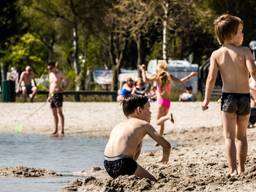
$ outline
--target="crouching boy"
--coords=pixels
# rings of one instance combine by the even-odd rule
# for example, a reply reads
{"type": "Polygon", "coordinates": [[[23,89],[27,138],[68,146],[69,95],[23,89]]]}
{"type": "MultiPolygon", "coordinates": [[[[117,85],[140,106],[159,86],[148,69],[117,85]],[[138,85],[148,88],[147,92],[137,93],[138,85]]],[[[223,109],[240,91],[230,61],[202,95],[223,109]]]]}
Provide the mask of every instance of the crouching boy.
{"type": "Polygon", "coordinates": [[[148,178],[156,182],[156,178],[143,168],[136,162],[140,154],[142,146],[142,141],[145,135],[149,135],[153,139],[163,148],[163,154],[161,162],[166,163],[168,162],[170,153],[171,146],[169,142],[165,140],[162,136],[160,136],[150,124],[151,114],[150,109],[150,105],[146,96],[140,96],[132,95],[125,98],[122,102],[122,108],[127,120],[116,125],[112,130],[107,144],[105,148],[104,154],[105,158],[104,162],[104,166],[108,174],[113,178],[115,178],[121,175],[134,175],[138,177],[144,178],[148,178]]]}

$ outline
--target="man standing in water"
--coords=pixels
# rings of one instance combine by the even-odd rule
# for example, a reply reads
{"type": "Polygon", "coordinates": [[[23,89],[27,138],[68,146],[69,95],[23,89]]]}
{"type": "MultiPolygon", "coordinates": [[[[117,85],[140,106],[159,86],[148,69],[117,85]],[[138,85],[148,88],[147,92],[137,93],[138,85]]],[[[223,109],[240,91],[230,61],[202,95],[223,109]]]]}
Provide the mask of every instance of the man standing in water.
{"type": "Polygon", "coordinates": [[[58,124],[60,119],[61,129],[61,135],[64,136],[64,115],[62,110],[63,102],[63,91],[62,84],[65,79],[63,75],[56,67],[55,62],[50,62],[49,64],[48,62],[49,80],[49,84],[50,82],[49,89],[49,95],[47,100],[48,102],[49,100],[52,111],[54,119],[54,131],[52,134],[52,136],[58,136],[58,124]]]}

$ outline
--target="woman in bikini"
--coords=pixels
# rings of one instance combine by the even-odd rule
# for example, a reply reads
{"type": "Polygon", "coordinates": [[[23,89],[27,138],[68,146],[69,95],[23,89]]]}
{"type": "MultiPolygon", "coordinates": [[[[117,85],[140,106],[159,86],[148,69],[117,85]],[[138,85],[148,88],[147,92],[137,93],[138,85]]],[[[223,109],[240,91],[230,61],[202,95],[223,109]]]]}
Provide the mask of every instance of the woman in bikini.
{"type": "Polygon", "coordinates": [[[197,73],[193,72],[186,76],[181,79],[179,79],[169,73],[168,72],[168,66],[166,62],[164,61],[160,61],[157,66],[156,74],[150,77],[147,77],[146,73],[145,68],[144,66],[140,66],[140,70],[142,71],[142,76],[144,81],[146,82],[151,81],[155,81],[157,85],[157,90],[156,90],[158,106],[157,119],[157,123],[160,127],[160,135],[163,135],[164,131],[164,124],[165,120],[163,122],[163,118],[166,119],[167,120],[166,116],[169,112],[170,119],[173,124],[174,122],[173,115],[169,111],[169,110],[171,106],[171,98],[170,100],[171,92],[171,82],[174,81],[180,83],[184,83],[189,80],[193,77],[197,75],[197,73]]]}

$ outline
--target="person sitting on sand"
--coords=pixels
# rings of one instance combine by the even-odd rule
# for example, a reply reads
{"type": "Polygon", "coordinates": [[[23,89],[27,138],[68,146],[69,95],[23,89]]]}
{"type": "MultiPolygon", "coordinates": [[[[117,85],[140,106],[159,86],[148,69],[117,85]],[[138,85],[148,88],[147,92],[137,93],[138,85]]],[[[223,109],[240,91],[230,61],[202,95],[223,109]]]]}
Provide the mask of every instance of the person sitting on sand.
{"type": "Polygon", "coordinates": [[[29,97],[31,102],[33,102],[33,100],[36,94],[37,90],[36,82],[34,78],[34,74],[32,70],[31,66],[26,66],[25,70],[21,73],[20,79],[18,83],[17,91],[19,92],[20,90],[22,93],[22,95],[25,102],[27,99],[27,97],[29,97]]]}
{"type": "Polygon", "coordinates": [[[119,92],[119,94],[117,98],[117,102],[118,100],[119,102],[123,100],[124,98],[125,97],[131,95],[134,87],[134,83],[133,79],[129,77],[124,84],[119,92]]]}
{"type": "Polygon", "coordinates": [[[192,86],[187,86],[186,89],[186,91],[182,93],[179,97],[179,101],[183,102],[187,102],[192,101],[194,100],[192,90],[193,92],[193,90],[192,86]]]}
{"type": "Polygon", "coordinates": [[[132,94],[139,95],[143,95],[143,96],[147,95],[148,89],[149,89],[149,85],[144,83],[142,80],[142,79],[139,78],[135,83],[135,86],[133,88],[132,94]]]}
{"type": "Polygon", "coordinates": [[[205,96],[202,105],[202,109],[204,110],[208,109],[208,105],[210,101],[210,97],[219,71],[223,82],[221,102],[221,113],[224,131],[226,156],[229,170],[228,176],[243,175],[245,171],[245,164],[247,156],[248,145],[247,140],[247,129],[250,113],[249,75],[251,75],[254,80],[256,80],[256,65],[255,67],[253,56],[249,48],[243,47],[242,46],[244,36],[243,33],[243,21],[238,17],[227,14],[219,16],[215,21],[215,32],[221,47],[213,52],[210,59],[210,67],[206,83],[205,96]]]}
{"type": "Polygon", "coordinates": [[[148,178],[156,182],[156,178],[147,171],[136,162],[140,154],[142,146],[142,142],[145,135],[148,135],[163,147],[163,154],[161,162],[166,163],[168,162],[170,153],[171,146],[169,142],[156,132],[156,131],[150,124],[151,115],[150,108],[150,104],[147,97],[143,96],[131,95],[123,99],[122,104],[123,111],[127,119],[127,120],[116,125],[112,130],[104,152],[105,159],[104,162],[104,166],[107,172],[112,178],[116,178],[121,175],[134,175],[138,177],[144,178],[148,178]]]}

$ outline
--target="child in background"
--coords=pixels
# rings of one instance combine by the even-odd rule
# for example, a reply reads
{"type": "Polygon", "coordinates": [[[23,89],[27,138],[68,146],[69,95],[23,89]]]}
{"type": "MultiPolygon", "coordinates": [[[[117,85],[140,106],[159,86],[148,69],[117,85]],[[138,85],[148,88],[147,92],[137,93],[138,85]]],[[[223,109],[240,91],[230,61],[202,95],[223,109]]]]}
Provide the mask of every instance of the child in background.
{"type": "Polygon", "coordinates": [[[187,86],[186,89],[186,91],[182,93],[179,97],[179,101],[186,102],[193,101],[194,100],[192,92],[193,88],[192,90],[192,86],[187,86]]]}
{"type": "Polygon", "coordinates": [[[117,98],[117,101],[121,101],[125,98],[124,97],[131,95],[134,87],[134,83],[133,79],[129,77],[122,87],[117,98]]]}
{"type": "Polygon", "coordinates": [[[145,96],[146,95],[148,91],[148,86],[149,88],[148,84],[146,84],[141,80],[143,79],[138,79],[136,82],[132,92],[132,94],[145,96]]]}
{"type": "MultiPolygon", "coordinates": [[[[141,72],[142,70],[142,75],[143,79],[145,82],[154,81],[156,82],[157,89],[156,91],[158,106],[157,120],[158,120],[162,117],[167,115],[170,107],[171,107],[171,99],[170,101],[171,93],[171,82],[174,81],[180,83],[184,83],[191,79],[193,77],[197,75],[196,71],[189,74],[189,75],[184,77],[181,79],[179,79],[172,75],[168,73],[167,69],[168,65],[165,61],[160,61],[157,66],[157,73],[149,78],[146,74],[145,67],[141,66],[140,67],[141,72]]],[[[160,135],[163,135],[164,131],[164,120],[160,125],[160,135]]]]}

